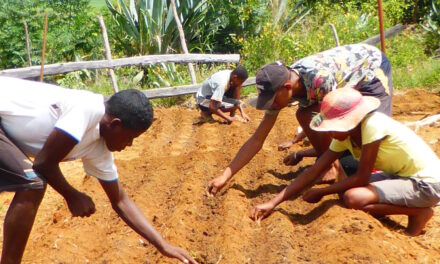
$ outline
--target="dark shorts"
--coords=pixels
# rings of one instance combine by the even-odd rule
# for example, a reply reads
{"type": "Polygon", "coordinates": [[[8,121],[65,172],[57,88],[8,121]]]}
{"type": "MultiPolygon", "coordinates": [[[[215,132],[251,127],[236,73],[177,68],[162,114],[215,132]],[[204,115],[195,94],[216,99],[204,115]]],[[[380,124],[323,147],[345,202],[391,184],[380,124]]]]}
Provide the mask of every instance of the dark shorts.
{"type": "Polygon", "coordinates": [[[46,182],[43,177],[42,177],[32,169],[32,162],[7,136],[0,125],[0,192],[7,191],[17,191],[41,189],[45,188],[46,182]]]}
{"type": "MultiPolygon", "coordinates": [[[[239,105],[240,103],[240,101],[233,98],[225,97],[223,97],[222,102],[219,102],[219,108],[223,111],[227,111],[232,108],[239,105]]],[[[211,96],[207,96],[206,98],[199,98],[197,99],[198,103],[198,106],[201,111],[209,112],[209,109],[210,101],[211,96]]]]}
{"type": "Polygon", "coordinates": [[[393,92],[391,70],[391,65],[388,59],[384,53],[382,53],[382,59],[380,67],[375,71],[376,77],[372,80],[368,82],[362,84],[359,88],[359,92],[366,96],[371,96],[375,97],[381,101],[380,107],[376,110],[385,114],[391,117],[392,111],[392,100],[393,92]]]}

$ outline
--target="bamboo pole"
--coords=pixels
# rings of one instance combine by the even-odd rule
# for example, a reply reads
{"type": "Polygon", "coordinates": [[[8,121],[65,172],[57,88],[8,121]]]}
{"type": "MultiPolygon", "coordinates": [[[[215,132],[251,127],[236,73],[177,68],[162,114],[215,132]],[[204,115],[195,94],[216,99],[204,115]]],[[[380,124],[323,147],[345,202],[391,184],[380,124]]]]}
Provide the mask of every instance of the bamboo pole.
{"type": "Polygon", "coordinates": [[[382,0],[378,0],[378,11],[379,19],[380,31],[381,49],[383,53],[386,53],[385,44],[384,26],[383,15],[382,4],[382,0]]]}
{"type": "Polygon", "coordinates": [[[43,80],[44,64],[45,55],[46,41],[47,34],[48,18],[48,11],[45,12],[44,28],[43,37],[42,52],[41,63],[40,78],[40,82],[44,81],[43,80]]]}
{"type": "MultiPolygon", "coordinates": [[[[103,40],[106,53],[106,57],[108,61],[111,61],[112,59],[110,47],[108,39],[108,36],[105,24],[102,16],[98,16],[98,21],[99,21],[102,32],[103,40]]],[[[111,79],[114,93],[117,93],[118,91],[118,87],[116,77],[113,69],[109,67],[108,72],[109,76],[111,79]]]]}
{"type": "Polygon", "coordinates": [[[28,30],[27,22],[25,21],[23,21],[25,33],[26,48],[28,61],[29,66],[32,66],[32,63],[30,53],[30,44],[28,30]]]}
{"type": "MultiPolygon", "coordinates": [[[[176,23],[179,33],[182,49],[185,55],[189,53],[187,47],[185,38],[183,28],[180,22],[179,16],[178,16],[175,0],[171,0],[171,4],[173,12],[173,13],[176,23]]],[[[188,63],[188,65],[192,82],[194,84],[198,83],[197,82],[195,72],[192,63],[188,63]]]]}

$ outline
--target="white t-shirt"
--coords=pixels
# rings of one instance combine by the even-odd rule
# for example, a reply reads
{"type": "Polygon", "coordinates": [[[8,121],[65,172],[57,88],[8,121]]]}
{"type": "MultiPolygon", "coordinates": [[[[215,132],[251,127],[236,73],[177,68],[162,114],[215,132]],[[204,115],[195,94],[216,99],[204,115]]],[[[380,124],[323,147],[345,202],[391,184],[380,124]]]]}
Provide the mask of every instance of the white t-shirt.
{"type": "Polygon", "coordinates": [[[82,160],[85,172],[101,180],[108,181],[116,180],[118,176],[112,153],[108,149],[103,138],[100,137],[99,128],[99,123],[105,112],[104,100],[103,96],[86,91],[76,90],[63,88],[53,85],[7,77],[0,77],[0,112],[1,124],[4,130],[27,156],[35,156],[42,148],[49,134],[56,128],[65,132],[77,140],[78,144],[65,156],[64,161],[78,159],[82,160]]]}
{"type": "Polygon", "coordinates": [[[210,96],[210,100],[211,99],[222,103],[224,94],[227,89],[228,84],[230,79],[231,70],[223,70],[215,73],[203,82],[202,87],[198,91],[196,96],[198,104],[205,99],[210,96]]]}

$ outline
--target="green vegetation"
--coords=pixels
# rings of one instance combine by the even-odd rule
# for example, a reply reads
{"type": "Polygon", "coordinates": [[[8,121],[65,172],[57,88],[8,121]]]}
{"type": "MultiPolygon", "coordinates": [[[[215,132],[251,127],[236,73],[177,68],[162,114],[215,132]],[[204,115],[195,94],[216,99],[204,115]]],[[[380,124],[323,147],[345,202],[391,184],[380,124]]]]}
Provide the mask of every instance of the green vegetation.
{"type": "MultiPolygon", "coordinates": [[[[378,34],[377,0],[236,0],[232,1],[196,0],[176,1],[190,52],[201,53],[240,53],[242,62],[253,76],[260,66],[270,61],[281,60],[288,64],[308,55],[334,47],[335,43],[329,24],[333,24],[338,32],[341,45],[359,42],[378,34]]],[[[21,1],[6,1],[0,8],[0,68],[13,68],[28,66],[25,46],[23,21],[27,22],[30,34],[32,63],[37,66],[40,62],[44,11],[49,10],[49,24],[46,63],[104,59],[101,32],[95,16],[102,14],[106,23],[113,56],[122,57],[163,53],[180,53],[180,43],[169,0],[25,0],[21,1]]],[[[418,0],[419,20],[404,32],[386,41],[387,54],[392,64],[394,86],[398,89],[421,87],[432,89],[440,88],[440,61],[436,59],[440,46],[440,28],[439,0],[418,0]]],[[[145,89],[190,84],[187,65],[161,64],[153,67],[128,67],[115,69],[120,89],[133,88],[145,89]]],[[[107,95],[113,93],[106,70],[85,70],[47,78],[64,86],[83,89],[87,88],[107,95]]],[[[414,1],[400,0],[384,0],[385,27],[390,27],[398,23],[413,23],[414,1]]],[[[215,71],[225,68],[225,64],[197,65],[197,78],[200,82],[215,71]]],[[[180,102],[182,98],[157,100],[157,104],[169,105],[180,102]]],[[[255,92],[255,87],[244,88],[244,94],[255,92]]]]}
{"type": "Polygon", "coordinates": [[[106,3],[105,0],[91,0],[90,2],[90,6],[91,6],[98,9],[106,7],[106,3]]]}

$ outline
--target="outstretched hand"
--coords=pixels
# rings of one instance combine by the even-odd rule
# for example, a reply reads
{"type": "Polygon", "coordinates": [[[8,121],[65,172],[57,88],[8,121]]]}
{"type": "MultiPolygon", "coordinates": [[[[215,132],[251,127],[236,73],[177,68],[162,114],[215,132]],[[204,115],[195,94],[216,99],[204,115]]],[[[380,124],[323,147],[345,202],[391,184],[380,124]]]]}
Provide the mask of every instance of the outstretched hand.
{"type": "Polygon", "coordinates": [[[304,158],[295,151],[284,158],[283,163],[288,166],[294,166],[296,165],[304,158]]]}
{"type": "Polygon", "coordinates": [[[167,257],[179,259],[182,263],[189,264],[198,264],[189,254],[187,251],[181,248],[174,246],[170,244],[167,244],[163,249],[161,253],[167,257]]]}
{"type": "Polygon", "coordinates": [[[278,145],[278,150],[281,151],[289,149],[293,144],[293,142],[291,141],[287,141],[285,142],[284,142],[278,145]]]}
{"type": "Polygon", "coordinates": [[[218,176],[220,177],[215,178],[208,183],[208,192],[209,194],[214,195],[218,193],[226,184],[227,180],[225,180],[222,176],[218,176]]]}
{"type": "Polygon", "coordinates": [[[258,222],[270,215],[275,207],[272,202],[265,202],[267,203],[260,204],[254,207],[251,212],[250,218],[253,220],[258,222]]]}
{"type": "Polygon", "coordinates": [[[250,121],[250,117],[244,113],[242,113],[242,117],[244,121],[245,124],[247,122],[250,121]]]}
{"type": "Polygon", "coordinates": [[[320,191],[320,189],[311,189],[309,190],[303,194],[303,200],[310,203],[315,203],[319,202],[322,198],[323,196],[320,191]]]}
{"type": "Polygon", "coordinates": [[[77,217],[77,216],[82,217],[88,217],[95,212],[95,205],[91,197],[84,193],[77,191],[73,193],[73,195],[67,198],[66,199],[67,204],[72,216],[77,217]]]}

